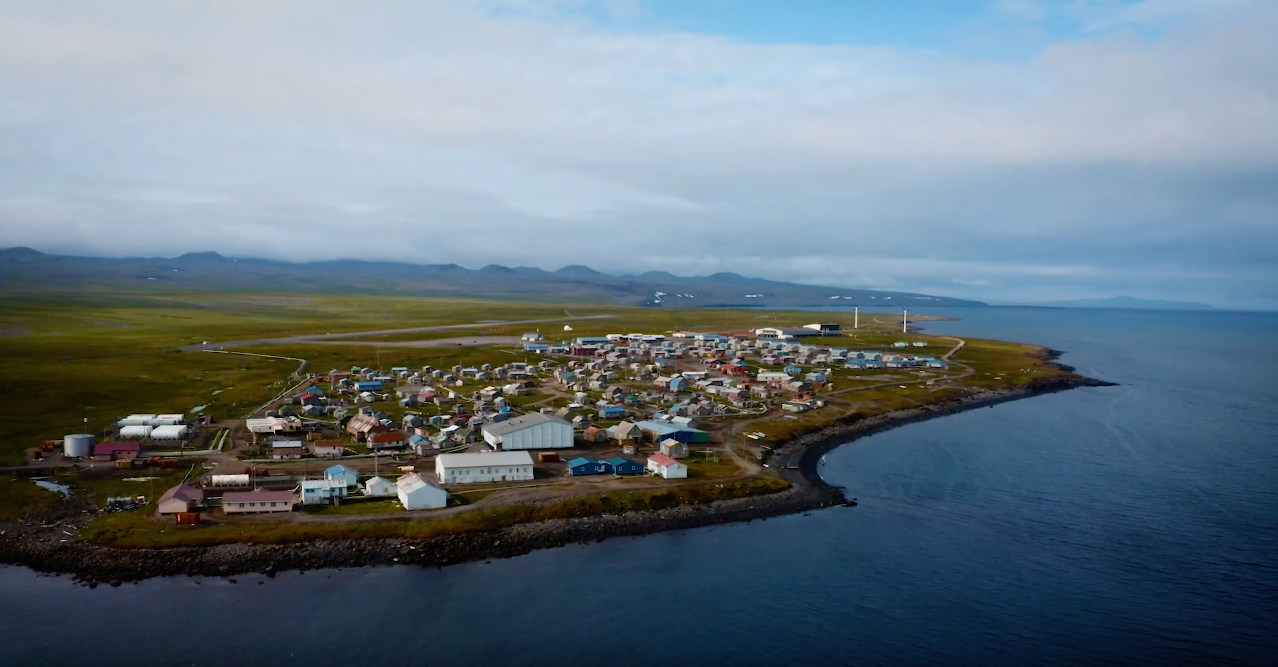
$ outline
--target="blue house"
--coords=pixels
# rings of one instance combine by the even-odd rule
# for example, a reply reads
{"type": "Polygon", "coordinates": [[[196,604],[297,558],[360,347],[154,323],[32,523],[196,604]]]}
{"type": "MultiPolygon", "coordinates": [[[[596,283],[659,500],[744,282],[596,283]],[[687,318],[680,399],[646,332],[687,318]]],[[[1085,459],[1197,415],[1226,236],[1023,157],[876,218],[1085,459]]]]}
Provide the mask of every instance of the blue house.
{"type": "Polygon", "coordinates": [[[344,483],[347,487],[354,486],[358,483],[358,473],[355,471],[341,464],[337,464],[325,470],[325,479],[344,483]]]}
{"type": "Polygon", "coordinates": [[[944,369],[948,368],[948,364],[944,360],[936,359],[928,359],[927,362],[927,367],[932,368],[944,369]]]}
{"type": "Polygon", "coordinates": [[[633,475],[643,474],[645,470],[644,465],[638,462],[622,457],[615,457],[602,462],[605,467],[605,471],[618,476],[633,475]]]}
{"type": "Polygon", "coordinates": [[[788,374],[795,375],[802,373],[802,368],[796,365],[790,364],[792,365],[787,365],[783,368],[783,372],[788,374]]]}
{"type": "Polygon", "coordinates": [[[670,379],[668,386],[669,390],[675,392],[684,391],[687,387],[687,380],[681,376],[675,376],[670,379]]]}
{"type": "Polygon", "coordinates": [[[529,343],[524,345],[523,349],[527,352],[542,353],[550,352],[550,345],[529,343]]]}
{"type": "Polygon", "coordinates": [[[356,383],[356,389],[359,391],[377,391],[383,388],[381,381],[361,381],[356,383]]]}
{"type": "Polygon", "coordinates": [[[845,364],[846,368],[854,370],[862,370],[866,368],[866,362],[862,360],[856,359],[848,359],[845,364]]]}
{"type": "Polygon", "coordinates": [[[605,472],[605,463],[582,457],[573,458],[569,463],[569,474],[572,476],[579,476],[599,474],[605,472]]]}
{"type": "Polygon", "coordinates": [[[306,393],[312,396],[321,397],[325,396],[323,390],[319,387],[315,385],[312,385],[306,388],[306,393]]]}
{"type": "Polygon", "coordinates": [[[868,360],[864,362],[867,369],[881,369],[885,368],[884,363],[878,360],[868,360]]]}
{"type": "Polygon", "coordinates": [[[601,419],[617,419],[624,418],[626,414],[626,409],[621,406],[610,406],[612,405],[601,408],[598,412],[601,419]]]}
{"type": "Polygon", "coordinates": [[[805,376],[805,380],[809,382],[823,383],[826,382],[826,378],[825,374],[818,372],[809,373],[805,376]]]}

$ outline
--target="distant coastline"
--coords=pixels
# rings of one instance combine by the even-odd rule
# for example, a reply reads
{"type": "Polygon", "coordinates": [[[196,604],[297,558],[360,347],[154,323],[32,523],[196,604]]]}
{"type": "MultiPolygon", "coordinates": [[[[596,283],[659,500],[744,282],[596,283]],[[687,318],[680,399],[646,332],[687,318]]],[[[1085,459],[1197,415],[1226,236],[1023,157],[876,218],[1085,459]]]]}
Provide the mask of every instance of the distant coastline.
{"type": "MultiPolygon", "coordinates": [[[[515,557],[535,550],[728,523],[748,521],[848,504],[845,490],[822,479],[817,468],[821,457],[834,448],[898,426],[1011,401],[1083,387],[1113,386],[1110,382],[1075,375],[1041,380],[1012,389],[988,390],[926,406],[894,411],[871,417],[854,414],[843,416],[824,429],[786,441],[765,462],[789,481],[792,487],[777,493],[716,502],[712,504],[520,524],[498,530],[446,535],[420,540],[402,538],[316,541],[279,545],[240,544],[164,549],[117,549],[78,542],[64,534],[61,525],[74,520],[85,508],[67,505],[60,516],[36,517],[26,523],[0,524],[0,563],[23,566],[45,574],[71,575],[85,585],[113,584],[166,576],[204,576],[227,577],[259,572],[270,576],[277,572],[408,564],[435,567],[489,559],[515,557]]],[[[1043,355],[1054,360],[1060,353],[1048,350],[1043,355]]]]}

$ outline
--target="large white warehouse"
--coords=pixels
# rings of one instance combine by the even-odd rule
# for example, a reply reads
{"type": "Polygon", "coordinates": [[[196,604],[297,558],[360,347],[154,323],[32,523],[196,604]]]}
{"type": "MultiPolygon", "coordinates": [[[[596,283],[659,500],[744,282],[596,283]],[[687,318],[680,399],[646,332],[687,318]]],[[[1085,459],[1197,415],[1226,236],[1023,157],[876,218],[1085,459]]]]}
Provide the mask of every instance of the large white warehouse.
{"type": "Polygon", "coordinates": [[[484,440],[495,449],[504,450],[552,449],[573,448],[573,428],[570,423],[559,418],[536,413],[532,413],[483,427],[484,440]]]}
{"type": "Polygon", "coordinates": [[[508,452],[440,454],[436,459],[436,473],[440,483],[449,484],[499,482],[532,480],[534,476],[532,456],[526,451],[510,451],[508,452]]]}

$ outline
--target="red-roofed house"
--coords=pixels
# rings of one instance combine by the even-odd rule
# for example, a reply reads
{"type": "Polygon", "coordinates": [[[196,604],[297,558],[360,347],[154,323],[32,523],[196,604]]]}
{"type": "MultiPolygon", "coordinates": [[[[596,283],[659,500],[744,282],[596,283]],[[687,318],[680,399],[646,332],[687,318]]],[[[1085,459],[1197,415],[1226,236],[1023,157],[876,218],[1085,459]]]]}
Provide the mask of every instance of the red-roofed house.
{"type": "Polygon", "coordinates": [[[369,448],[374,450],[383,449],[403,448],[407,446],[408,442],[406,437],[403,433],[395,431],[389,431],[387,432],[373,433],[368,435],[366,443],[369,448]]]}
{"type": "Polygon", "coordinates": [[[93,452],[93,457],[95,461],[103,461],[122,460],[131,461],[137,458],[140,453],[140,444],[136,442],[100,442],[95,445],[93,452]]]}
{"type": "Polygon", "coordinates": [[[687,478],[688,472],[686,465],[667,456],[662,454],[654,454],[647,459],[647,469],[649,473],[659,475],[666,479],[678,479],[687,478]]]}

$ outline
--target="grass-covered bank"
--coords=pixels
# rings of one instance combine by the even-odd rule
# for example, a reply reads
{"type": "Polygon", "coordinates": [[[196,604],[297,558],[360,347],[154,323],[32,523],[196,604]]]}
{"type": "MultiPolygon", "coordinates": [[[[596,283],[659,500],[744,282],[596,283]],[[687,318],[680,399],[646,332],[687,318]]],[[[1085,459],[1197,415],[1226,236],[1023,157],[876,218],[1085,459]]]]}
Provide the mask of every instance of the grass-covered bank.
{"type": "Polygon", "coordinates": [[[498,530],[517,525],[560,519],[587,517],[605,514],[669,509],[681,506],[707,505],[713,502],[775,493],[789,488],[791,484],[777,475],[769,474],[731,482],[617,492],[566,499],[539,505],[518,504],[479,509],[439,519],[415,519],[409,514],[402,520],[385,520],[343,523],[297,523],[284,521],[191,526],[178,526],[166,521],[153,520],[141,512],[122,512],[99,517],[78,533],[77,539],[93,545],[124,549],[141,548],[145,549],[202,546],[230,543],[259,544],[285,544],[323,540],[379,539],[400,538],[420,540],[446,535],[498,530]]]}

